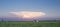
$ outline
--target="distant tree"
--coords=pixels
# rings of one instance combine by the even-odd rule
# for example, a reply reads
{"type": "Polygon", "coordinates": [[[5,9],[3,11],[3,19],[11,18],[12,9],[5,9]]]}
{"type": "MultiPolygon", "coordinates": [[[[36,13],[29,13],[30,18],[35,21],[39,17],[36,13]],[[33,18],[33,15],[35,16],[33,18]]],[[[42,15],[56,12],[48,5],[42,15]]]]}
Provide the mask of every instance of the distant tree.
{"type": "Polygon", "coordinates": [[[1,21],[3,22],[4,21],[2,17],[1,21]]]}
{"type": "Polygon", "coordinates": [[[37,20],[33,20],[33,22],[40,22],[37,20]]]}

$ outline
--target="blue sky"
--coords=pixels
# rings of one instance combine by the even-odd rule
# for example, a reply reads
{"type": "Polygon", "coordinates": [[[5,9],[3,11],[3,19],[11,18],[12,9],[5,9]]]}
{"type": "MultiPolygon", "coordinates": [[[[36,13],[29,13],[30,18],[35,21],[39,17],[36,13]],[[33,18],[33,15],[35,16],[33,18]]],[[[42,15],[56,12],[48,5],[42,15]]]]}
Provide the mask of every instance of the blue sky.
{"type": "Polygon", "coordinates": [[[44,17],[59,17],[60,15],[60,0],[0,0],[0,17],[3,16],[7,16],[9,12],[13,12],[26,11],[31,11],[42,12],[46,13],[46,16],[44,17]]]}

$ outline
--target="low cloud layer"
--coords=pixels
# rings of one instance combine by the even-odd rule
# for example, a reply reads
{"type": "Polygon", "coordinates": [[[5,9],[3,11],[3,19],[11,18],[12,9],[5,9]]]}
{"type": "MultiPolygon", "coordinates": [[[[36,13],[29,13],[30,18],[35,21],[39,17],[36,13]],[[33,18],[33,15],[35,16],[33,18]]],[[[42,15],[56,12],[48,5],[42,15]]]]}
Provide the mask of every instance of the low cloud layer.
{"type": "Polygon", "coordinates": [[[25,18],[29,18],[40,17],[45,15],[45,13],[41,12],[34,12],[26,11],[23,11],[19,12],[8,12],[11,14],[18,17],[25,18]]]}

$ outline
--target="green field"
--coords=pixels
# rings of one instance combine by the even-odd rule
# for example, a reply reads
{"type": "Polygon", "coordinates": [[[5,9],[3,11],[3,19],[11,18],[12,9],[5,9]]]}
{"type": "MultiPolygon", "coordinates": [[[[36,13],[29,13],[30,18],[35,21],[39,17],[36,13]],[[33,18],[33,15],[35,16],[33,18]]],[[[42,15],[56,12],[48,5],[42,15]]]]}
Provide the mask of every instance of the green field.
{"type": "Polygon", "coordinates": [[[37,22],[39,23],[35,22],[0,22],[0,27],[60,27],[60,22],[37,22]]]}

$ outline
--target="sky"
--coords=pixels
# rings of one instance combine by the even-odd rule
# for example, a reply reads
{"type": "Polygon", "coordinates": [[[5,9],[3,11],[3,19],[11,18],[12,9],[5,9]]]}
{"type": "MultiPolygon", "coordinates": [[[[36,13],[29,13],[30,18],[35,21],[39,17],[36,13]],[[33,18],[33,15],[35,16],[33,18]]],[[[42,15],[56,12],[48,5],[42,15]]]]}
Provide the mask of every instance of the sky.
{"type": "Polygon", "coordinates": [[[43,12],[47,14],[43,17],[59,17],[60,19],[60,0],[0,0],[0,17],[4,16],[4,17],[9,15],[9,12],[16,12],[25,11],[38,12],[43,12]]]}

